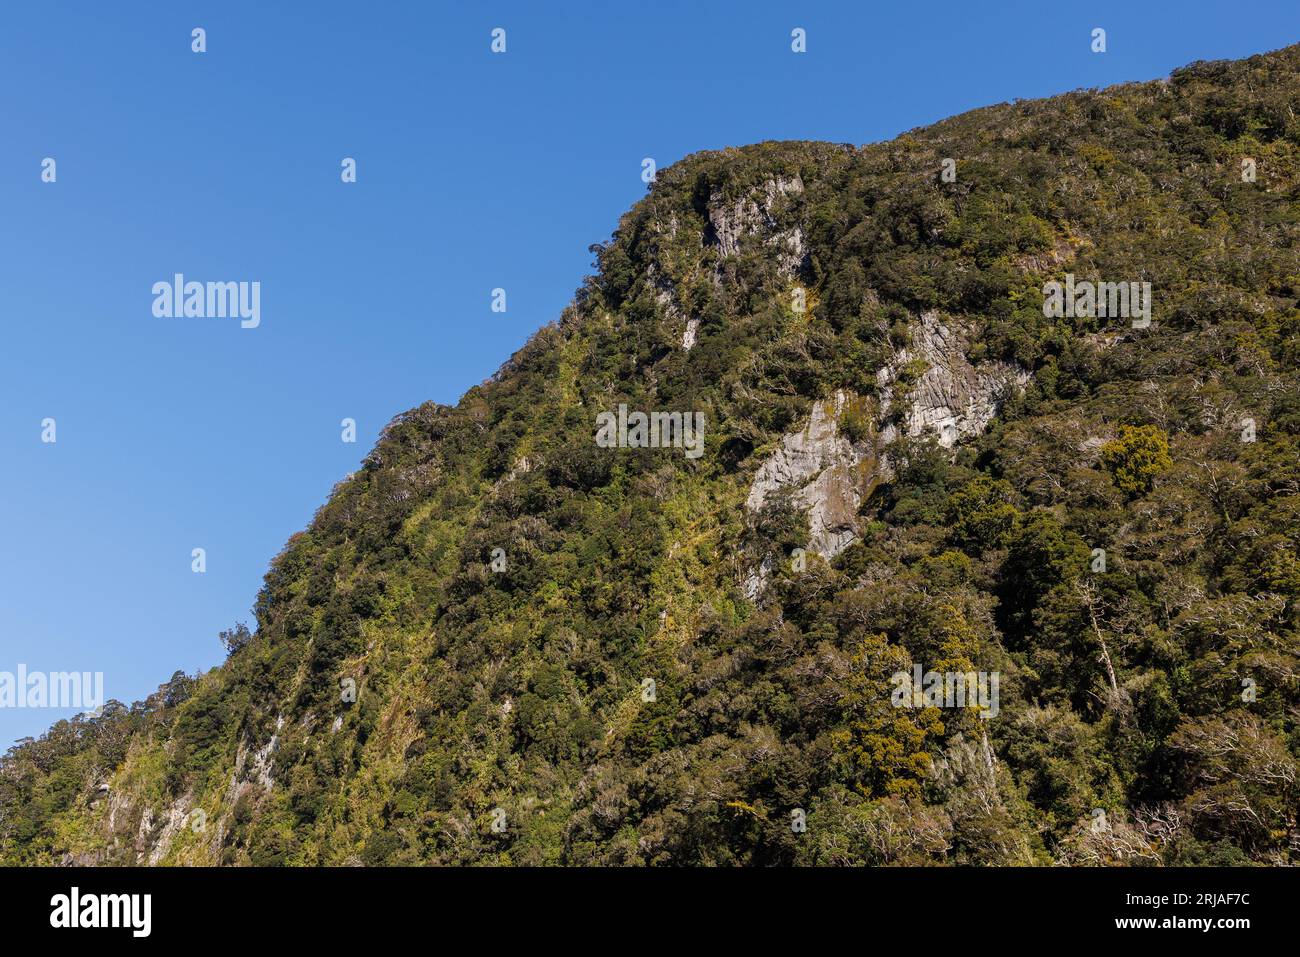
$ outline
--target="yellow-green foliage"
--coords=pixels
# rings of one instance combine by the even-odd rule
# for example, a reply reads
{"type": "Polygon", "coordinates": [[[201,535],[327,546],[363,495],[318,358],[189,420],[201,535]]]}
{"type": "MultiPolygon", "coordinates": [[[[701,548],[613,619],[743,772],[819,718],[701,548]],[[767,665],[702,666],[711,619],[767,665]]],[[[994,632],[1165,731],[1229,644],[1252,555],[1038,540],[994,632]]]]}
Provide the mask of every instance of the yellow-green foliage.
{"type": "Polygon", "coordinates": [[[0,760],[0,863],[439,864],[1004,864],[1081,862],[1089,851],[1088,814],[1101,806],[1122,822],[1157,807],[1178,834],[1140,852],[1143,863],[1295,863],[1300,650],[1300,251],[1300,47],[1237,63],[1196,64],[1161,82],[992,106],[865,148],[790,141],[698,154],[661,171],[648,195],[623,217],[570,308],[453,408],[428,403],[394,418],[367,458],[271,563],[255,606],[251,641],[236,627],[227,663],[200,678],[178,673],[145,701],[61,722],[0,760]],[[927,362],[905,363],[883,413],[885,378],[925,312],[937,314],[975,363],[1010,362],[1028,384],[1003,394],[988,429],[949,448],[896,427],[927,362]],[[804,480],[777,489],[757,514],[745,506],[759,466],[805,427],[814,401],[847,395],[838,424],[859,457],[833,519],[855,535],[842,553],[791,558],[812,540],[804,480]],[[1152,328],[1043,315],[1041,288],[1064,275],[1153,282],[1152,328]],[[594,416],[619,407],[703,414],[705,450],[598,448],[594,416]],[[912,669],[999,675],[1000,709],[900,706],[890,678],[912,669]],[[794,179],[732,255],[723,255],[711,215],[794,179]],[[936,176],[943,157],[961,158],[955,184],[936,176]],[[205,831],[173,826],[195,808],[206,815],[205,831]],[[1257,181],[1241,180],[1244,156],[1257,160],[1257,181]],[[796,228],[807,257],[787,259],[796,228]],[[805,312],[793,311],[793,288],[807,289],[805,312]],[[1258,423],[1253,443],[1239,433],[1243,417],[1258,423]],[[1094,438],[1128,422],[1098,453],[1094,438]]]}
{"type": "Polygon", "coordinates": [[[1154,478],[1171,467],[1173,463],[1169,453],[1168,437],[1156,426],[1123,426],[1117,438],[1101,446],[1100,455],[1102,464],[1111,474],[1117,486],[1123,491],[1131,495],[1142,494],[1150,490],[1154,478]]]}

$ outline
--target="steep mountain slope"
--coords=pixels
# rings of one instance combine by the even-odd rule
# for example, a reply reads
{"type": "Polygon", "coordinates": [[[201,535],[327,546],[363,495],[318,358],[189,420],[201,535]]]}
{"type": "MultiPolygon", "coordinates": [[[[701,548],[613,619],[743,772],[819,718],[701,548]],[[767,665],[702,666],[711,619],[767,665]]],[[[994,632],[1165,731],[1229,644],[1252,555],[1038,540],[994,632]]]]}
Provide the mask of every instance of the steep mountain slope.
{"type": "Polygon", "coordinates": [[[695,155],[666,170],[596,254],[599,268],[562,316],[454,408],[427,404],[395,418],[367,459],[273,561],[256,605],[256,634],[230,632],[227,664],[195,679],[179,673],[146,702],[65,723],[11,751],[0,766],[0,862],[307,864],[386,863],[1283,863],[1299,859],[1300,313],[1300,46],[1239,62],[1194,64],[1165,80],[982,109],[868,148],[792,141],[695,155]],[[688,447],[604,448],[597,416],[620,408],[703,416],[703,455],[688,447]],[[897,707],[893,674],[921,670],[997,674],[997,707],[897,707]],[[1044,315],[1047,282],[1151,283],[1150,324],[1135,316],[1044,315]]]}

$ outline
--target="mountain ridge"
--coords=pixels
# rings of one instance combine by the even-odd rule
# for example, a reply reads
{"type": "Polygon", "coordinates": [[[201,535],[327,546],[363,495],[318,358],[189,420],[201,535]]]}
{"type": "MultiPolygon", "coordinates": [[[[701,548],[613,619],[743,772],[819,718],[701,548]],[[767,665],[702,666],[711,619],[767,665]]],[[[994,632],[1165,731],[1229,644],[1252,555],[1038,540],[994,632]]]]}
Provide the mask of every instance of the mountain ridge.
{"type": "Polygon", "coordinates": [[[1300,394],[1297,390],[1300,46],[1245,59],[1192,64],[1162,80],[984,107],[867,147],[783,140],[691,155],[660,172],[647,195],[624,214],[571,305],[454,406],[426,403],[393,418],[365,460],[272,561],[254,611],[257,632],[232,639],[228,663],[195,679],[179,672],[148,701],[56,725],[43,739],[11,749],[0,768],[0,859],[8,863],[247,864],[475,864],[1291,863],[1296,855],[1300,544],[1300,394]],[[1156,305],[1149,329],[1101,316],[1047,316],[1043,284],[1066,275],[1153,283],[1156,305]],[[622,405],[637,411],[703,415],[705,454],[696,462],[675,448],[600,448],[596,416],[622,405]],[[890,677],[912,671],[999,676],[1000,709],[986,721],[974,707],[898,707],[890,677]]]}

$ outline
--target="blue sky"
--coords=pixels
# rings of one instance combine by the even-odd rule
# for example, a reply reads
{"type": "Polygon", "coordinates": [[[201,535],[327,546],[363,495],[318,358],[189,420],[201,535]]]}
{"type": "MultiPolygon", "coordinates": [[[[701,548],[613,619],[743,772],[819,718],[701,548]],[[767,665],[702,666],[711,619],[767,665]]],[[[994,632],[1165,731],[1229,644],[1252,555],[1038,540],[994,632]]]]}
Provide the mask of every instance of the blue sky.
{"type": "MultiPolygon", "coordinates": [[[[389,418],[428,399],[452,404],[565,306],[622,212],[642,194],[641,159],[652,156],[661,167],[695,151],[777,138],[869,143],[980,105],[1164,75],[1190,60],[1240,57],[1300,41],[1300,7],[1293,1],[922,3],[808,2],[368,3],[165,2],[95,3],[4,4],[0,32],[0,670],[104,671],[106,695],[130,702],[146,695],[179,668],[192,673],[222,660],[217,631],[246,620],[269,560],[359,462],[389,418]],[[261,282],[261,326],[242,330],[237,320],[155,318],[151,286],[179,272],[192,279],[261,282]],[[358,183],[340,182],[341,158],[357,159],[358,183]],[[808,53],[790,52],[792,28],[807,30],[808,53]],[[1108,52],[1090,52],[1090,31],[1107,29],[1108,52]],[[191,53],[191,29],[206,28],[208,52],[191,53]],[[339,440],[343,417],[357,420],[357,444],[339,440]],[[507,289],[507,313],[489,310],[492,288],[507,289]],[[489,51],[492,28],[506,29],[506,54],[489,51]],[[57,183],[41,183],[42,158],[57,160],[57,183]],[[207,573],[191,573],[191,549],[206,549],[207,573]],[[40,442],[44,418],[57,419],[57,443],[40,442]]],[[[42,730],[67,712],[0,707],[0,747],[42,730]]]]}

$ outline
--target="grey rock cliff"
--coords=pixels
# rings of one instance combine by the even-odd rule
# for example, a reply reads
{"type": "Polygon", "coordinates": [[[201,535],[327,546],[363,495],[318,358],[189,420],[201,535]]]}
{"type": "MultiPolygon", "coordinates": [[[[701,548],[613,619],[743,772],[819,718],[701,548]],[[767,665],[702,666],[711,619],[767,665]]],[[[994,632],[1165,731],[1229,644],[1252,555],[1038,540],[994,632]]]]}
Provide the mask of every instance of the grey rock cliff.
{"type": "MultiPolygon", "coordinates": [[[[782,437],[779,447],[758,467],[745,503],[747,512],[756,516],[777,490],[793,488],[792,501],[806,513],[810,532],[806,550],[827,560],[835,557],[856,540],[860,532],[859,507],[879,483],[892,476],[888,447],[902,433],[915,438],[931,433],[942,447],[952,449],[960,440],[983,432],[1010,391],[1025,386],[1030,373],[1006,362],[971,364],[964,353],[964,332],[943,323],[934,311],[922,315],[911,331],[910,343],[877,372],[880,403],[839,390],[832,397],[814,402],[806,426],[782,437]],[[842,428],[843,415],[852,404],[868,420],[866,434],[852,441],[842,428]],[[899,376],[918,359],[925,369],[909,387],[899,376]]],[[[749,572],[743,583],[750,599],[760,595],[772,571],[770,558],[749,572]]]]}
{"type": "MultiPolygon", "coordinates": [[[[885,413],[901,403],[901,423],[905,434],[914,437],[933,432],[941,446],[951,449],[960,439],[982,433],[995,415],[1002,401],[1012,388],[1025,386],[1029,379],[1029,372],[1004,362],[991,362],[973,366],[965,356],[963,331],[949,327],[932,311],[923,314],[912,330],[910,345],[899,352],[891,362],[876,374],[885,413]],[[925,370],[904,396],[899,396],[898,377],[903,367],[916,360],[925,363],[925,370]]],[[[882,426],[881,439],[886,445],[898,436],[898,428],[890,421],[882,426]]]]}

